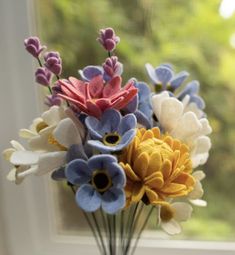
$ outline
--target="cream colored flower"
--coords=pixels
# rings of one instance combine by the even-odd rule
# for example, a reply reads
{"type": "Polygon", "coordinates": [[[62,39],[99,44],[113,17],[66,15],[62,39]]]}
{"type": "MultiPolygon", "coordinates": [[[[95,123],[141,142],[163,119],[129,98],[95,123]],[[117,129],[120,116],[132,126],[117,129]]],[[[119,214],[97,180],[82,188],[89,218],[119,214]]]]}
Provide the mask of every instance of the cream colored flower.
{"type": "Polygon", "coordinates": [[[177,202],[170,204],[166,204],[159,207],[159,218],[158,220],[159,224],[164,231],[171,235],[179,234],[181,231],[181,227],[180,222],[187,221],[190,217],[191,219],[192,210],[193,210],[191,206],[187,203],[181,202],[177,202]]]}
{"type": "Polygon", "coordinates": [[[207,135],[211,133],[211,128],[207,119],[205,118],[201,118],[201,113],[196,112],[196,108],[192,105],[187,104],[186,99],[183,103],[177,99],[169,96],[168,92],[163,92],[160,94],[154,95],[152,98],[153,111],[160,124],[161,128],[163,128],[164,132],[169,134],[173,137],[178,139],[185,143],[189,146],[192,163],[194,168],[205,163],[208,157],[208,153],[211,146],[211,142],[207,135]]]}

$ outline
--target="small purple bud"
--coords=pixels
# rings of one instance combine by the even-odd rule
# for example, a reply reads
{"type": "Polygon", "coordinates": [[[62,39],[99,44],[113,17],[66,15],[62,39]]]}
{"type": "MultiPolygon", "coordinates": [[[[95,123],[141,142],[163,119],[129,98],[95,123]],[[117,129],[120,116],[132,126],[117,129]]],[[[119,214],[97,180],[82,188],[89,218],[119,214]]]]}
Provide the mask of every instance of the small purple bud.
{"type": "Polygon", "coordinates": [[[105,29],[101,29],[100,31],[100,35],[97,39],[105,49],[106,50],[110,52],[114,50],[115,49],[117,44],[120,42],[120,38],[114,34],[116,33],[114,31],[112,28],[107,28],[105,29]]]}
{"type": "Polygon", "coordinates": [[[106,59],[105,63],[103,63],[103,68],[106,74],[111,78],[115,77],[116,76],[121,76],[121,75],[123,71],[123,66],[119,61],[118,63],[118,58],[116,56],[112,56],[112,57],[106,59]]]}
{"type": "Polygon", "coordinates": [[[25,38],[24,43],[25,47],[28,52],[36,58],[38,58],[41,52],[45,49],[46,49],[46,46],[42,46],[38,37],[30,37],[26,39],[25,38]]]}
{"type": "Polygon", "coordinates": [[[56,75],[60,75],[62,71],[62,61],[60,57],[60,54],[57,52],[48,52],[44,54],[45,65],[50,71],[56,75]]]}
{"type": "Polygon", "coordinates": [[[48,106],[50,107],[55,105],[60,106],[62,102],[61,98],[60,98],[56,95],[49,95],[47,96],[46,97],[44,103],[48,106]]]}
{"type": "Polygon", "coordinates": [[[62,93],[62,91],[61,86],[59,82],[56,82],[52,88],[52,91],[54,95],[59,94],[57,93],[62,93]]]}
{"type": "Polygon", "coordinates": [[[35,73],[35,78],[36,82],[40,84],[45,86],[49,86],[51,81],[52,73],[46,68],[41,67],[37,69],[35,73]]]}

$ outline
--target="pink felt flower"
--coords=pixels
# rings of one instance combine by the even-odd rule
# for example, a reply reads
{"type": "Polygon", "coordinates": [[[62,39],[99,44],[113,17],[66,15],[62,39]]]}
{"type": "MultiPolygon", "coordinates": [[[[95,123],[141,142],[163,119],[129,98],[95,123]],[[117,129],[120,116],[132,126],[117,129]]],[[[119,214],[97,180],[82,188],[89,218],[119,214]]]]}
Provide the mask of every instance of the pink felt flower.
{"type": "Polygon", "coordinates": [[[69,80],[59,80],[61,87],[62,92],[57,94],[62,98],[67,100],[76,106],[82,111],[87,114],[99,118],[103,112],[107,109],[112,108],[119,110],[125,107],[134,97],[137,94],[138,90],[133,84],[135,82],[129,81],[122,89],[121,85],[122,79],[119,75],[115,77],[105,84],[102,75],[98,75],[89,82],[85,82],[77,79],[73,77],[70,77],[69,80]]]}

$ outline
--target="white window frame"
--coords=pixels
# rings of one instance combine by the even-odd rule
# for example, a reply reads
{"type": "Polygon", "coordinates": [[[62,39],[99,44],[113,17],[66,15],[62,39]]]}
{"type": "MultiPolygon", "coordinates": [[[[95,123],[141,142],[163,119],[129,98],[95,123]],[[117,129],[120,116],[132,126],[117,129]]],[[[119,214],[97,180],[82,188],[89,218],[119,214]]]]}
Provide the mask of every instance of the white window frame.
{"type": "MultiPolygon", "coordinates": [[[[54,219],[54,213],[50,194],[52,189],[48,184],[48,178],[44,177],[40,178],[36,177],[28,178],[22,185],[17,186],[6,181],[5,177],[9,167],[1,158],[0,185],[0,254],[5,255],[49,255],[82,254],[92,255],[97,254],[97,249],[94,242],[93,237],[75,236],[67,236],[59,235],[56,231],[54,219]]],[[[9,142],[14,136],[17,140],[17,135],[19,128],[28,126],[34,118],[40,114],[41,106],[38,90],[35,84],[33,75],[34,71],[30,56],[25,53],[23,45],[23,39],[31,34],[35,34],[34,11],[34,7],[33,0],[0,0],[0,23],[1,28],[0,51],[1,55],[0,68],[0,85],[1,91],[0,95],[1,129],[1,142],[0,149],[1,151],[9,146],[9,142]]],[[[196,254],[205,255],[216,255],[218,254],[229,255],[235,254],[235,243],[225,242],[205,242],[160,240],[143,238],[136,253],[138,255],[145,253],[149,255],[155,254],[168,255],[192,255],[196,254]]]]}

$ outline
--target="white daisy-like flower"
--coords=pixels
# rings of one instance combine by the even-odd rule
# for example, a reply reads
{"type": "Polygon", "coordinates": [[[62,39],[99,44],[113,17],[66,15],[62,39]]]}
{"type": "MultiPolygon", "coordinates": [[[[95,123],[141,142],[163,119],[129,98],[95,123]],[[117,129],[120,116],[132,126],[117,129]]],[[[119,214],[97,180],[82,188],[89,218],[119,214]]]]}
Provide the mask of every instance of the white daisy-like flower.
{"type": "Polygon", "coordinates": [[[191,158],[194,168],[205,163],[207,160],[209,154],[208,153],[211,146],[210,138],[207,135],[211,133],[212,130],[207,119],[200,116],[199,112],[196,113],[196,108],[193,110],[193,104],[187,109],[188,105],[186,102],[182,102],[175,98],[169,96],[168,92],[165,91],[152,97],[153,112],[158,120],[162,129],[167,133],[173,137],[178,139],[185,143],[189,146],[191,154],[191,158]]]}
{"type": "Polygon", "coordinates": [[[196,171],[192,174],[195,180],[195,182],[194,189],[189,193],[187,197],[192,204],[194,205],[203,207],[207,205],[207,203],[206,201],[201,199],[204,193],[204,191],[202,187],[201,181],[205,178],[205,173],[203,171],[199,170],[197,171],[196,171]]]}
{"type": "MultiPolygon", "coordinates": [[[[10,158],[10,162],[14,165],[29,167],[30,165],[30,171],[32,172],[37,175],[42,175],[57,169],[66,164],[66,157],[67,151],[72,145],[81,143],[81,137],[78,129],[74,122],[70,118],[66,118],[61,120],[52,132],[52,138],[51,142],[56,146],[57,150],[47,152],[43,151],[28,151],[24,150],[18,151],[13,152],[10,158]]],[[[29,171],[28,167],[26,171],[29,171]]]]}
{"type": "Polygon", "coordinates": [[[181,227],[180,222],[186,221],[191,218],[192,210],[192,206],[191,206],[187,203],[181,202],[175,202],[171,204],[165,204],[159,207],[159,216],[158,221],[161,228],[166,232],[171,235],[179,234],[180,233],[182,228],[181,227]]]}

